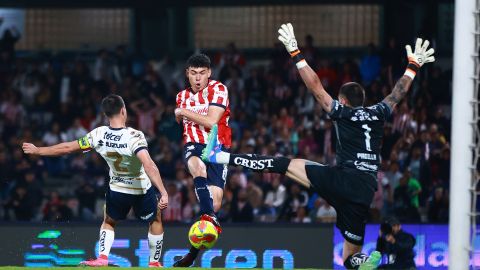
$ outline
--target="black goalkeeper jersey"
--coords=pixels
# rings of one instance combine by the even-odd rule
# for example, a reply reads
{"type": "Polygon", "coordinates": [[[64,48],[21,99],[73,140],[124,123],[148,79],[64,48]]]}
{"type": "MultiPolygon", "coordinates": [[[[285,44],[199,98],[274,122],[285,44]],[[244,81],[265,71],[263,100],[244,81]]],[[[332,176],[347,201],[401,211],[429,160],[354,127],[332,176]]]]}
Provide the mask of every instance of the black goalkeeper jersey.
{"type": "Polygon", "coordinates": [[[338,166],[348,167],[368,172],[377,173],[380,162],[380,151],[383,134],[383,128],[385,120],[391,115],[392,110],[386,103],[381,102],[369,107],[361,107],[353,108],[346,106],[340,104],[337,100],[333,100],[332,109],[329,114],[330,118],[333,120],[337,138],[336,159],[338,166]]]}

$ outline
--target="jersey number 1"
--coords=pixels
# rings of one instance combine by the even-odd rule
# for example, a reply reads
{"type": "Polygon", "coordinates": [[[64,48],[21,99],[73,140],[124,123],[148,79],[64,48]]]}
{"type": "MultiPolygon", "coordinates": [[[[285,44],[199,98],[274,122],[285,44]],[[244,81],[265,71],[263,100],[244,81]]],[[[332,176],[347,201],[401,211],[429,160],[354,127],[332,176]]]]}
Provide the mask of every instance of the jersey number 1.
{"type": "Polygon", "coordinates": [[[369,124],[365,124],[361,126],[363,127],[362,128],[366,130],[364,133],[366,138],[365,137],[366,150],[368,151],[372,151],[371,148],[370,140],[371,138],[370,134],[371,128],[367,125],[369,124]]]}
{"type": "Polygon", "coordinates": [[[114,165],[115,169],[119,172],[128,172],[128,169],[124,167],[120,166],[121,163],[123,159],[123,156],[120,154],[116,152],[107,152],[106,155],[107,157],[115,159],[114,161],[114,165]]]}

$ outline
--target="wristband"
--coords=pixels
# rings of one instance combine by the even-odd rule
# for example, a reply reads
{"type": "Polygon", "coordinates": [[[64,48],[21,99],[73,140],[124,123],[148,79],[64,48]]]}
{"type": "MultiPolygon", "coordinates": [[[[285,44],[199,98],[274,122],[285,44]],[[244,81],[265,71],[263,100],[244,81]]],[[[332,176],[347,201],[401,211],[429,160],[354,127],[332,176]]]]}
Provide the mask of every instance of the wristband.
{"type": "Polygon", "coordinates": [[[300,69],[308,65],[307,62],[303,59],[301,60],[296,63],[297,69],[300,69]]]}
{"type": "Polygon", "coordinates": [[[409,62],[409,65],[408,63],[407,68],[404,74],[405,75],[409,77],[413,80],[415,78],[416,74],[419,70],[419,65],[413,62],[409,62]]]}
{"type": "Polygon", "coordinates": [[[296,54],[297,55],[292,56],[292,59],[297,63],[305,59],[305,58],[300,52],[296,54]]]}

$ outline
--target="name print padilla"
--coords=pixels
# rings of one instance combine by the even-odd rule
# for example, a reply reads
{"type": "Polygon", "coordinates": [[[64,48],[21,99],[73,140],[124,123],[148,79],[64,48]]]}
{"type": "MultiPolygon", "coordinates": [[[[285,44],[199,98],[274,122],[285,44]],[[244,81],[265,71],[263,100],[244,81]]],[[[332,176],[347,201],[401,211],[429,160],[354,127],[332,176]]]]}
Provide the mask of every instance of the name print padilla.
{"type": "Polygon", "coordinates": [[[234,162],[236,165],[240,165],[251,169],[258,170],[262,170],[266,168],[273,168],[272,164],[273,160],[273,159],[253,160],[248,160],[240,157],[236,157],[234,160],[234,162]]]}

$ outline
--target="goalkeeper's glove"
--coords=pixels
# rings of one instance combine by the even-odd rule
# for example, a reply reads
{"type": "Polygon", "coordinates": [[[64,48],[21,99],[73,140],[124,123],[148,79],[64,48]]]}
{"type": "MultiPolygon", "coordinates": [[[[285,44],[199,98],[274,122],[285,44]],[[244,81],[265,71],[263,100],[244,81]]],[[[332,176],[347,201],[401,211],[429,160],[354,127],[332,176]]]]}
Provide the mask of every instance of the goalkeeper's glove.
{"type": "Polygon", "coordinates": [[[293,27],[291,23],[286,23],[288,24],[282,24],[278,31],[279,35],[278,38],[284,45],[286,49],[295,61],[298,68],[301,68],[307,65],[304,59],[303,55],[300,54],[300,50],[298,48],[298,44],[296,39],[294,33],[293,27]]]}
{"type": "Polygon", "coordinates": [[[413,79],[420,68],[426,63],[434,62],[435,60],[434,55],[433,57],[434,51],[433,47],[428,50],[429,43],[430,44],[428,40],[423,41],[421,38],[417,38],[415,46],[415,50],[413,53],[410,45],[406,45],[406,50],[409,63],[406,70],[405,74],[413,79]]]}

